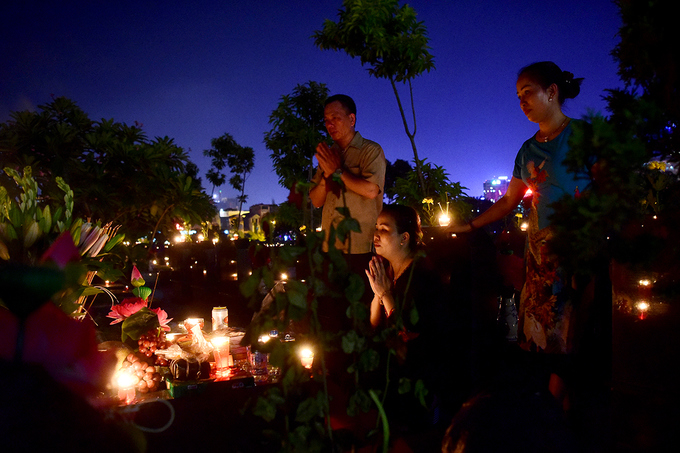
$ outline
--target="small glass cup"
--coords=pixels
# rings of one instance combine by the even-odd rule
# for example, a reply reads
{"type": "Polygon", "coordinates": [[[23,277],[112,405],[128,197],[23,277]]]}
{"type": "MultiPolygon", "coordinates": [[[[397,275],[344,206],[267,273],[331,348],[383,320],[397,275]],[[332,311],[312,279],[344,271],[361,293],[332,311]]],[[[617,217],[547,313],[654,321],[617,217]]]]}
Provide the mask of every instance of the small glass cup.
{"type": "Polygon", "coordinates": [[[248,359],[253,377],[254,377],[255,383],[266,383],[269,379],[268,375],[269,353],[267,353],[252,349],[248,345],[248,359]]]}

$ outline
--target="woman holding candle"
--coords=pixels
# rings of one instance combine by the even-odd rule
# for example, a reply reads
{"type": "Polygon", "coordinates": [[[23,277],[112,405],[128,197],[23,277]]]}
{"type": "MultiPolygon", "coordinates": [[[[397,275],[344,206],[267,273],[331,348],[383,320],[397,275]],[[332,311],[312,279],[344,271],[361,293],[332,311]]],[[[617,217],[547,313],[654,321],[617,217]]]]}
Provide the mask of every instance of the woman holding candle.
{"type": "Polygon", "coordinates": [[[500,219],[517,207],[530,188],[533,195],[529,217],[526,257],[526,275],[521,297],[519,319],[520,346],[527,351],[542,353],[531,358],[546,375],[549,389],[558,400],[567,404],[565,379],[570,368],[568,358],[573,348],[575,296],[582,289],[575,286],[572,277],[566,274],[555,256],[547,249],[554,232],[548,217],[552,214],[551,204],[564,196],[578,197],[586,189],[591,180],[577,177],[563,164],[569,149],[569,139],[572,134],[572,126],[581,121],[569,119],[562,111],[563,102],[579,94],[582,80],[561,69],[553,62],[545,61],[529,65],[521,69],[517,78],[516,87],[521,109],[529,121],[537,123],[539,130],[522,145],[515,160],[513,175],[505,195],[484,212],[464,225],[449,227],[451,233],[469,232],[500,219]]]}

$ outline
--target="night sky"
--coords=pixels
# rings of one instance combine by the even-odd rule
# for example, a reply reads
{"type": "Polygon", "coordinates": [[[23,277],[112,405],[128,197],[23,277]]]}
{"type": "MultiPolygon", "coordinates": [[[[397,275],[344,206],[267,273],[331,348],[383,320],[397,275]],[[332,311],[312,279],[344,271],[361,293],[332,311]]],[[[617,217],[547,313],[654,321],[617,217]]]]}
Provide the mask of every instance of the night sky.
{"type": "MultiPolygon", "coordinates": [[[[228,131],[240,145],[253,147],[256,154],[255,169],[245,184],[249,204],[284,202],[289,192],[280,186],[262,137],[271,127],[267,120],[282,96],[310,80],[327,84],[331,92],[352,95],[358,106],[357,131],[381,144],[389,161],[414,159],[389,81],[371,78],[361,64],[342,53],[318,50],[311,37],[327,18],[336,20],[341,0],[282,1],[278,0],[178,2],[174,1],[26,1],[0,6],[0,121],[7,121],[11,111],[30,109],[49,102],[52,95],[72,98],[93,120],[112,119],[129,124],[140,122],[149,138],[168,136],[189,152],[191,160],[199,166],[206,190],[211,191],[205,176],[210,164],[201,152],[210,147],[210,140],[228,131]]],[[[621,23],[616,6],[608,0],[546,1],[471,0],[417,0],[410,2],[426,26],[437,69],[414,80],[417,126],[416,142],[420,157],[445,168],[451,180],[469,188],[467,194],[480,197],[484,180],[510,174],[517,150],[538,128],[520,112],[515,86],[517,70],[528,63],[552,59],[563,69],[585,78],[580,96],[565,105],[565,114],[579,119],[589,111],[605,113],[604,90],[622,86],[611,54],[621,23]]],[[[237,196],[231,186],[221,186],[224,197],[237,196]]],[[[404,88],[401,99],[407,102],[408,94],[404,88]]]]}

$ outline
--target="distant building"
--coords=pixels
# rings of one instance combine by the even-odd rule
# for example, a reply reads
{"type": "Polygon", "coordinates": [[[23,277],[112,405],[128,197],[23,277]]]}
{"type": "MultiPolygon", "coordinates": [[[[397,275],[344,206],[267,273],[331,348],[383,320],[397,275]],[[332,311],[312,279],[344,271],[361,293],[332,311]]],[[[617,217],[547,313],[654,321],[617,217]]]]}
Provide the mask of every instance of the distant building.
{"type": "Polygon", "coordinates": [[[495,202],[503,196],[507,190],[509,183],[509,178],[506,176],[502,176],[500,177],[485,181],[483,185],[484,189],[483,194],[483,199],[495,202]]]}
{"type": "Polygon", "coordinates": [[[255,232],[262,228],[261,227],[262,218],[267,214],[276,212],[278,206],[274,204],[258,204],[250,206],[249,213],[244,218],[245,222],[244,229],[248,231],[255,232]]]}
{"type": "MultiPolygon", "coordinates": [[[[239,230],[254,232],[257,232],[261,227],[262,218],[267,214],[276,212],[278,206],[274,204],[257,204],[255,205],[251,205],[247,211],[244,207],[241,213],[241,218],[238,222],[239,226],[239,230]]],[[[238,209],[220,209],[219,214],[221,222],[221,228],[227,231],[231,229],[231,226],[236,225],[239,212],[238,209]]]]}

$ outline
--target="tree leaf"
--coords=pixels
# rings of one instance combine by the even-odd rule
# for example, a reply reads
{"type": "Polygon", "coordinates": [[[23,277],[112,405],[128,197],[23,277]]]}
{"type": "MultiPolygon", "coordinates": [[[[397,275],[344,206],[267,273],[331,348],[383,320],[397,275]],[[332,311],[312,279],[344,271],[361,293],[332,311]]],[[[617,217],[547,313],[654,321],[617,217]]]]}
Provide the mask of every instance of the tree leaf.
{"type": "Polygon", "coordinates": [[[307,300],[308,290],[307,286],[302,283],[295,280],[291,280],[286,283],[286,292],[288,299],[292,305],[302,309],[307,309],[307,300]]]}
{"type": "Polygon", "coordinates": [[[314,418],[322,415],[322,411],[317,398],[313,397],[309,397],[304,400],[298,405],[295,416],[295,422],[306,423],[314,418]]]}
{"type": "Polygon", "coordinates": [[[144,307],[123,321],[121,329],[121,340],[124,344],[129,339],[135,342],[144,334],[148,332],[149,330],[160,327],[157,314],[145,307],[144,307]]]}

